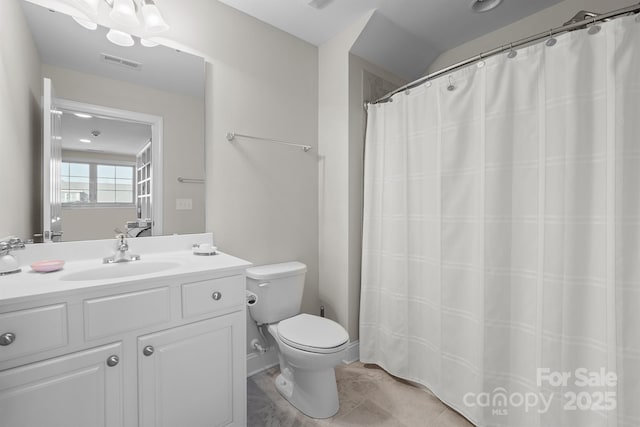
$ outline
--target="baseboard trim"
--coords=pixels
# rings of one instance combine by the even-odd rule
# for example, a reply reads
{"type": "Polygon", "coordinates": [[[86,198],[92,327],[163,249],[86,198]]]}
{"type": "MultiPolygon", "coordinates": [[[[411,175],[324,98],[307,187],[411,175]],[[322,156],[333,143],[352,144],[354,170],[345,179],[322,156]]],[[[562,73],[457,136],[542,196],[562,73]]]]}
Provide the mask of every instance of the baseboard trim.
{"type": "Polygon", "coordinates": [[[256,353],[251,353],[247,355],[247,377],[254,375],[270,368],[279,364],[277,352],[272,349],[267,352],[260,355],[256,353]]]}
{"type": "Polygon", "coordinates": [[[345,364],[350,364],[359,360],[360,359],[359,346],[359,340],[355,340],[357,341],[350,342],[347,348],[347,351],[345,357],[342,362],[345,364]]]}

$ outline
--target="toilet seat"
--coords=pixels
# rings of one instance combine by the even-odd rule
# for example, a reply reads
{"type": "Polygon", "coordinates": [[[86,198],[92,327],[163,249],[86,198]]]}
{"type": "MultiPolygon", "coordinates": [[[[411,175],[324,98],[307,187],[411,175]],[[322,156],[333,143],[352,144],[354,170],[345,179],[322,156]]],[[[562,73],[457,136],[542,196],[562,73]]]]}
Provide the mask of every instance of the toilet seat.
{"type": "Polygon", "coordinates": [[[306,314],[300,314],[291,318],[279,322],[277,328],[278,337],[286,344],[294,348],[305,351],[324,354],[329,353],[334,353],[342,350],[348,343],[349,337],[345,329],[337,323],[329,319],[317,316],[306,314]]]}

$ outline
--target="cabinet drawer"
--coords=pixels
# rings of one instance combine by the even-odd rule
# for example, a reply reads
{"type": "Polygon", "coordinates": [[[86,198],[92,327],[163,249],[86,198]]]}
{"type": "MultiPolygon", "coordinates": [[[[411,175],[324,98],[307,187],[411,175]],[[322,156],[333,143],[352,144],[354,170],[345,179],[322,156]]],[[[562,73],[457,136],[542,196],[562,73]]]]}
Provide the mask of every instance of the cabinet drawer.
{"type": "Polygon", "coordinates": [[[89,340],[113,335],[167,322],[170,320],[170,295],[168,286],[153,289],[87,300],[84,303],[84,314],[85,338],[89,340]]]}
{"type": "Polygon", "coordinates": [[[239,275],[224,278],[188,283],[182,285],[182,309],[184,318],[196,317],[205,314],[220,314],[231,311],[235,308],[242,308],[245,300],[245,281],[244,276],[239,275]]]}
{"type": "Polygon", "coordinates": [[[26,355],[60,347],[67,344],[67,312],[66,303],[0,314],[0,335],[12,334],[14,338],[11,344],[0,346],[0,362],[26,355]]]}

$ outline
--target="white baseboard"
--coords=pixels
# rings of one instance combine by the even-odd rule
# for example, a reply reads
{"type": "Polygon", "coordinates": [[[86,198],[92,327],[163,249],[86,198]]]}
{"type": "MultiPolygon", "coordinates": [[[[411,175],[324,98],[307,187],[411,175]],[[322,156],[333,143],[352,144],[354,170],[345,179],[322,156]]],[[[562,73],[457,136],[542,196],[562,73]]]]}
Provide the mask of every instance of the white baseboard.
{"type": "Polygon", "coordinates": [[[247,377],[249,377],[270,368],[279,364],[278,356],[275,350],[272,349],[267,352],[260,355],[256,353],[251,353],[247,355],[247,377]]]}
{"type": "Polygon", "coordinates": [[[360,357],[359,356],[359,340],[355,340],[357,341],[350,342],[347,348],[347,351],[345,357],[342,362],[345,364],[349,364],[358,361],[360,357]]]}

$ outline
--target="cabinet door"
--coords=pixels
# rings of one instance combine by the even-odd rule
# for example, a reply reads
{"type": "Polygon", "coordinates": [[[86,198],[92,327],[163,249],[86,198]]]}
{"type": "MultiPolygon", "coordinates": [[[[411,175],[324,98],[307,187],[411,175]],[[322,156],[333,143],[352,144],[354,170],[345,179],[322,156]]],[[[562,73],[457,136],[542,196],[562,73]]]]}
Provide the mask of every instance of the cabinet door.
{"type": "Polygon", "coordinates": [[[119,426],[123,425],[122,396],[122,378],[121,345],[117,343],[7,370],[0,372],[0,424],[4,426],[19,427],[45,426],[50,427],[65,426],[119,426]],[[117,364],[113,365],[116,359],[108,360],[112,356],[117,356],[117,364]]]}
{"type": "Polygon", "coordinates": [[[246,360],[244,354],[245,316],[243,311],[144,336],[138,339],[140,423],[141,427],[184,427],[244,426],[246,422],[246,360]]]}

